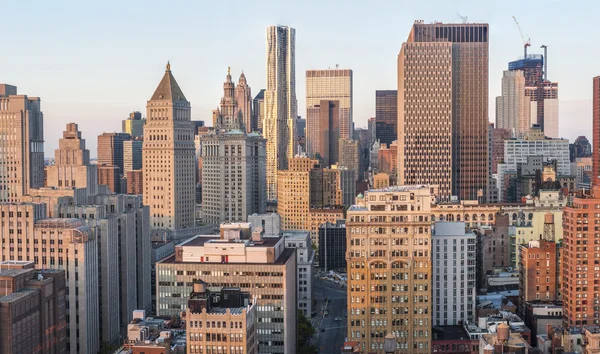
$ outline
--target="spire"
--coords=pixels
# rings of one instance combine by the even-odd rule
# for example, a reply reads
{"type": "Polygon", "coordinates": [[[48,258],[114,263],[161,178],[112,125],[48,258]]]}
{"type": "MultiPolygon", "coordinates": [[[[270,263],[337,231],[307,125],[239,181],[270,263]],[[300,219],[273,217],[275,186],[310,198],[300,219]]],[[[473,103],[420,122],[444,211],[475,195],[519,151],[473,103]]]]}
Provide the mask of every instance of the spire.
{"type": "Polygon", "coordinates": [[[246,83],[246,78],[244,73],[242,69],[242,72],[239,79],[238,83],[246,83]]]}
{"type": "Polygon", "coordinates": [[[158,100],[187,101],[182,91],[176,81],[170,69],[170,63],[168,62],[166,66],[166,70],[164,75],[158,86],[155,91],[150,100],[158,100]]]}

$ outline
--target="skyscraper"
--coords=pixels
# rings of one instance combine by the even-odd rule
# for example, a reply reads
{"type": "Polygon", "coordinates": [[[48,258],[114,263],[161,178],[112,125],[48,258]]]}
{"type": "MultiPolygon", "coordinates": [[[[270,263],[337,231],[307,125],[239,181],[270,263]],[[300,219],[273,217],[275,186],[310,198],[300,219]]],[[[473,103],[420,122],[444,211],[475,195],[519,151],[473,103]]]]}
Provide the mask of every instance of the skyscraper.
{"type": "Polygon", "coordinates": [[[319,156],[325,166],[328,166],[339,162],[340,130],[340,101],[321,100],[318,104],[314,104],[310,107],[307,107],[307,154],[311,157],[319,156]]]}
{"type": "Polygon", "coordinates": [[[264,213],[266,209],[266,163],[265,140],[256,132],[246,134],[234,94],[237,90],[231,80],[229,72],[223,87],[224,91],[220,111],[214,131],[199,136],[200,150],[202,165],[202,193],[203,221],[208,224],[217,226],[225,220],[234,221],[245,221],[248,215],[256,213],[264,213]]]}
{"type": "Polygon", "coordinates": [[[339,137],[343,139],[353,139],[353,74],[351,69],[335,69],[321,70],[306,70],[306,101],[307,117],[310,108],[321,104],[321,100],[339,101],[339,137]]]}
{"type": "Polygon", "coordinates": [[[528,132],[531,125],[530,112],[530,99],[525,96],[525,78],[522,71],[504,71],[502,79],[502,95],[496,98],[496,127],[500,129],[508,129],[513,135],[521,137],[528,132]]]}
{"type": "Polygon", "coordinates": [[[193,228],[195,224],[195,161],[194,134],[190,116],[191,110],[190,105],[172,74],[168,63],[164,76],[147,104],[147,120],[144,130],[143,159],[144,193],[144,204],[150,207],[151,228],[173,231],[174,237],[186,233],[182,230],[193,228]]]}
{"type": "Polygon", "coordinates": [[[123,142],[123,168],[122,173],[125,175],[128,171],[135,170],[140,170],[142,167],[142,150],[143,142],[140,140],[128,140],[123,142]]]}
{"type": "Polygon", "coordinates": [[[40,98],[17,94],[17,87],[0,83],[0,203],[18,202],[22,196],[28,194],[29,188],[38,188],[44,186],[44,160],[43,137],[43,115],[40,109],[40,98]]]}
{"type": "Polygon", "coordinates": [[[297,105],[295,87],[295,29],[287,26],[269,26],[266,31],[267,37],[267,85],[265,93],[265,116],[263,124],[263,137],[267,139],[267,200],[273,200],[277,199],[277,171],[287,169],[289,158],[294,157],[296,146],[294,139],[294,121],[297,117],[297,105]]]}
{"type": "Polygon", "coordinates": [[[396,186],[378,190],[368,190],[363,198],[357,198],[357,204],[348,209],[346,222],[347,238],[346,256],[348,273],[347,297],[348,311],[347,326],[347,336],[349,341],[356,341],[360,343],[362,353],[374,352],[383,353],[384,336],[392,334],[397,342],[395,353],[431,353],[432,304],[431,249],[431,205],[435,198],[436,188],[423,185],[418,186],[396,186]]]}
{"type": "Polygon", "coordinates": [[[600,76],[598,76],[593,78],[593,96],[592,100],[593,108],[593,115],[592,140],[594,143],[592,149],[593,168],[592,183],[596,184],[600,184],[600,76]]]}
{"type": "Polygon", "coordinates": [[[142,138],[143,134],[144,125],[147,119],[142,119],[141,112],[135,111],[130,114],[128,118],[122,121],[122,132],[130,135],[134,138],[142,138]]]}
{"type": "Polygon", "coordinates": [[[131,135],[124,133],[106,133],[106,132],[98,136],[98,165],[116,166],[119,167],[120,173],[123,173],[123,145],[126,140],[131,140],[131,135]]]}
{"type": "Polygon", "coordinates": [[[242,119],[246,133],[250,133],[257,130],[256,122],[253,120],[252,109],[252,101],[251,90],[250,86],[248,86],[245,74],[242,72],[239,78],[238,84],[235,90],[235,98],[237,102],[238,112],[241,113],[242,119]]]}
{"type": "Polygon", "coordinates": [[[379,139],[380,143],[390,144],[397,139],[398,111],[398,90],[376,90],[376,102],[375,133],[375,138],[379,139]]]}
{"type": "Polygon", "coordinates": [[[265,114],[264,97],[265,89],[261,89],[257,95],[254,98],[252,102],[252,108],[253,120],[256,125],[256,130],[262,133],[263,129],[264,120],[265,114]]]}
{"type": "Polygon", "coordinates": [[[416,21],[398,56],[398,184],[438,184],[442,201],[454,195],[464,200],[476,200],[480,190],[486,195],[488,167],[488,24],[425,24],[421,21],[416,21]]]}

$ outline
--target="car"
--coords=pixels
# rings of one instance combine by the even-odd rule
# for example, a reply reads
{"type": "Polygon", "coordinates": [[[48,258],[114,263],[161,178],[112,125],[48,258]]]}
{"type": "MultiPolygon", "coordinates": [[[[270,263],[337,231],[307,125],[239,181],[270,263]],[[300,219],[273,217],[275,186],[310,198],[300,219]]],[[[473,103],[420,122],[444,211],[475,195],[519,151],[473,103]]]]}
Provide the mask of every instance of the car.
{"type": "Polygon", "coordinates": [[[341,317],[337,317],[333,320],[337,321],[341,321],[343,319],[341,317]]]}
{"type": "Polygon", "coordinates": [[[311,317],[313,317],[317,315],[317,313],[318,312],[314,311],[312,312],[311,313],[311,317]]]}
{"type": "Polygon", "coordinates": [[[321,328],[320,330],[321,332],[325,332],[325,328],[321,328]]]}

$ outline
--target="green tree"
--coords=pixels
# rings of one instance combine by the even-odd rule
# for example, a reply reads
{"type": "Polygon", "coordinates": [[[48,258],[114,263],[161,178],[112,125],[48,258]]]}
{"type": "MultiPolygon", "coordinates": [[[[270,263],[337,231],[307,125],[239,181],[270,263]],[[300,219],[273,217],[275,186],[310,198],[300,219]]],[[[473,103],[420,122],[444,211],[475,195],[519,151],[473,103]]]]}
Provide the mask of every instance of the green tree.
{"type": "Polygon", "coordinates": [[[302,354],[315,353],[317,350],[316,346],[311,345],[307,345],[308,340],[314,335],[316,331],[310,322],[304,315],[302,311],[298,311],[298,318],[297,329],[298,333],[297,340],[297,353],[302,354]]]}

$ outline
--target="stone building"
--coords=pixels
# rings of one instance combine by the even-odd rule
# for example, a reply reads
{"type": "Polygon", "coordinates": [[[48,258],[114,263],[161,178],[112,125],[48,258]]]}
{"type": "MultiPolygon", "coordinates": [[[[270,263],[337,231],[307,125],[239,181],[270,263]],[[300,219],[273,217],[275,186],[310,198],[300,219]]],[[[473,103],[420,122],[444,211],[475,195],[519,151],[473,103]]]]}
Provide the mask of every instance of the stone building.
{"type": "Polygon", "coordinates": [[[235,99],[237,103],[237,107],[238,111],[234,113],[237,115],[241,114],[244,129],[246,133],[250,133],[257,130],[257,125],[255,121],[253,121],[252,108],[252,101],[251,90],[250,86],[248,86],[245,74],[242,72],[239,78],[237,87],[235,89],[235,99]]]}
{"type": "Polygon", "coordinates": [[[299,310],[309,319],[313,310],[313,281],[315,253],[313,250],[309,231],[301,231],[295,230],[293,231],[285,231],[281,234],[284,239],[284,244],[286,248],[292,248],[296,249],[297,276],[298,280],[297,289],[297,305],[299,310]]]}

